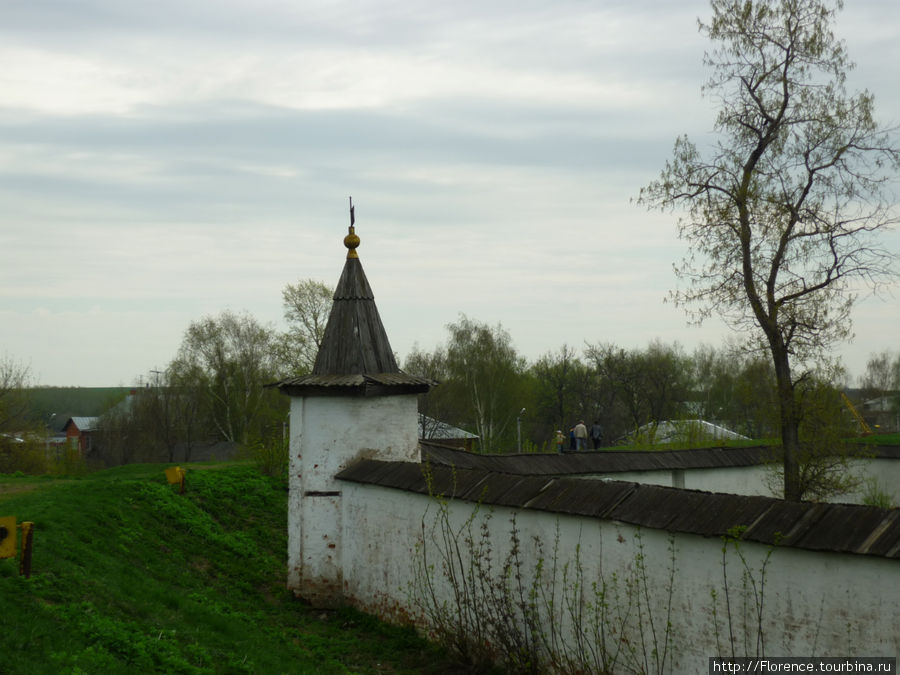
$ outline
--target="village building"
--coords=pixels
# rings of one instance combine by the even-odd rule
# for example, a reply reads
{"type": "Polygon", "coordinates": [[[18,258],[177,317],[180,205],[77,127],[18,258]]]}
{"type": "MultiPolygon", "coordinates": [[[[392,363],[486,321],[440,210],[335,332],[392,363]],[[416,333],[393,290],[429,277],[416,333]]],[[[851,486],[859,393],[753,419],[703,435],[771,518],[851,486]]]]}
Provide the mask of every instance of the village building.
{"type": "Polygon", "coordinates": [[[72,449],[77,449],[83,457],[90,453],[93,446],[93,438],[94,434],[99,428],[99,417],[91,417],[77,416],[68,418],[63,428],[63,432],[66,438],[66,441],[72,449]]]}

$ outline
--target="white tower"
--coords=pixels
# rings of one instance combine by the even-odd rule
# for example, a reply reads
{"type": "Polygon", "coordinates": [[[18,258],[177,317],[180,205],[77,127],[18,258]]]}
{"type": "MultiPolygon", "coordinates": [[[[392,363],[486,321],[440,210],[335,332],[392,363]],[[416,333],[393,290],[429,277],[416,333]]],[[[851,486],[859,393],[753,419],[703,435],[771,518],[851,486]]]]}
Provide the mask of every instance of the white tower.
{"type": "Polygon", "coordinates": [[[341,484],[333,477],[360,457],[394,461],[420,461],[417,416],[417,395],[428,391],[432,382],[399,371],[374,301],[374,297],[356,252],[360,239],[355,233],[351,206],[351,226],[344,242],[349,252],[334,295],[334,302],[312,374],[280,381],[276,386],[290,397],[290,484],[288,526],[288,586],[299,596],[317,607],[331,607],[341,604],[343,596],[341,529],[342,519],[341,484]]]}

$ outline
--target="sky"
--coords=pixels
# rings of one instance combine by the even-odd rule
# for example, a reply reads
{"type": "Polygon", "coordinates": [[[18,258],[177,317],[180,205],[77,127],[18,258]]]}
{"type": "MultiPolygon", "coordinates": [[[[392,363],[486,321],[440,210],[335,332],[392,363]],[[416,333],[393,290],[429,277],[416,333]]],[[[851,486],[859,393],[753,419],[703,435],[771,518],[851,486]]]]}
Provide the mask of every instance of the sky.
{"type": "MultiPolygon", "coordinates": [[[[716,102],[701,97],[707,41],[697,32],[697,21],[711,14],[706,1],[458,0],[452,2],[303,0],[0,0],[0,356],[28,365],[34,384],[64,386],[131,386],[172,361],[190,322],[228,310],[247,313],[283,331],[282,288],[307,277],[335,285],[344,264],[349,195],[354,199],[360,256],[393,348],[402,361],[414,346],[427,351],[446,341],[447,325],[465,316],[507,329],[517,350],[530,360],[560,348],[610,342],[631,350],[658,339],[691,350],[701,344],[719,346],[734,333],[717,318],[696,327],[665,297],[678,283],[671,267],[687,253],[676,232],[677,214],[650,212],[634,203],[640,189],[658,176],[681,133],[701,144],[711,139],[716,102]]],[[[894,0],[851,0],[835,25],[857,67],[848,76],[848,90],[872,90],[881,123],[900,125],[900,4],[894,0]]],[[[875,297],[864,291],[852,315],[855,339],[834,349],[852,375],[860,375],[870,354],[900,345],[900,284],[875,297]]],[[[881,239],[887,248],[900,252],[900,234],[894,231],[881,239]]]]}

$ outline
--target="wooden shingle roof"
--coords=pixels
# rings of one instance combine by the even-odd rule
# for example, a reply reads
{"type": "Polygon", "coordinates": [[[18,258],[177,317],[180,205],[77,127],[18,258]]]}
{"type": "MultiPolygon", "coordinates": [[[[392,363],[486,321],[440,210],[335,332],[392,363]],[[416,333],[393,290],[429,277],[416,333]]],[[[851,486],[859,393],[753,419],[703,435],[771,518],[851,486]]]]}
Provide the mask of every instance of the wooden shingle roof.
{"type": "Polygon", "coordinates": [[[349,375],[365,373],[398,373],[399,369],[375,303],[374,296],[359,259],[348,257],[335,291],[333,305],[312,373],[319,376],[330,375],[349,375]]]}
{"type": "Polygon", "coordinates": [[[311,374],[280,381],[273,386],[290,395],[359,395],[368,396],[426,392],[434,383],[429,380],[405,374],[399,369],[374,300],[374,295],[355,250],[360,243],[352,225],[344,242],[349,250],[333,299],[333,303],[320,348],[311,374]]]}

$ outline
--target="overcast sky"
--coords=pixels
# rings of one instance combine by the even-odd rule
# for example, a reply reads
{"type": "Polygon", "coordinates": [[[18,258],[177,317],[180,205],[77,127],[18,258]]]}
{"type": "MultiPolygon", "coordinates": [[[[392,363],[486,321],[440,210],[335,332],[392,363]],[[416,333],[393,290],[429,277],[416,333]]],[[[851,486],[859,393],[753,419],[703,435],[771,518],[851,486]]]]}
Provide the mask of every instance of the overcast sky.
{"type": "MultiPolygon", "coordinates": [[[[30,365],[36,384],[125,387],[173,358],[190,321],[225,310],[248,311],[261,321],[283,329],[281,290],[287,283],[310,277],[335,285],[343,265],[349,194],[355,198],[360,255],[393,347],[402,360],[415,343],[428,351],[446,339],[446,326],[460,315],[506,327],[519,351],[531,360],[563,345],[607,342],[634,349],[656,338],[692,349],[700,343],[720,345],[729,331],[718,320],[689,328],[683,311],[663,301],[676,282],[671,266],[686,252],[669,214],[649,213],[629,201],[658,174],[680,133],[702,144],[711,132],[714,104],[701,98],[703,41],[696,20],[710,14],[705,1],[456,0],[452,2],[257,0],[0,0],[0,354],[30,365]]],[[[894,0],[850,0],[836,27],[856,65],[848,88],[874,91],[878,116],[886,124],[900,123],[900,4],[894,0]]],[[[856,376],[872,352],[900,347],[900,286],[891,295],[861,300],[853,314],[856,338],[837,352],[856,376]]],[[[900,251],[900,234],[883,240],[900,251]]]]}

